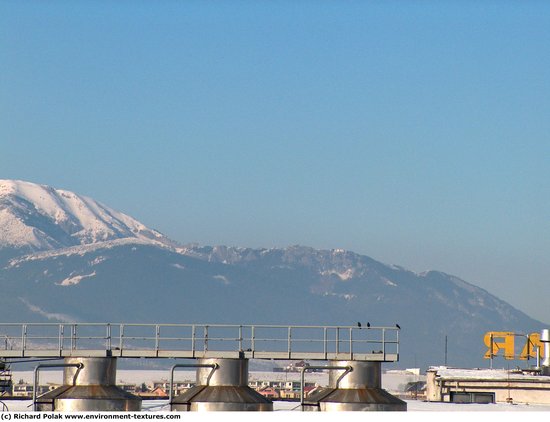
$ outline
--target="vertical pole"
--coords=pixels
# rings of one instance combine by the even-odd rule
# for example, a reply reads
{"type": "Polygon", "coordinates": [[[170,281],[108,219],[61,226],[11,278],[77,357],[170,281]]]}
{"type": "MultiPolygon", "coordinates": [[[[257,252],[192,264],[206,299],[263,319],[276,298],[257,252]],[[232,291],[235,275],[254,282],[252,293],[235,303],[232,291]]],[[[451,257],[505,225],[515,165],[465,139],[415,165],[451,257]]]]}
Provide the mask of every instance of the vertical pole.
{"type": "Polygon", "coordinates": [[[75,350],[76,346],[75,342],[76,340],[76,331],[75,324],[74,324],[72,325],[71,326],[71,351],[75,350]]]}
{"type": "Polygon", "coordinates": [[[336,355],[340,354],[339,353],[339,332],[340,328],[338,326],[336,329],[336,355]]]}
{"type": "Polygon", "coordinates": [[[251,329],[251,343],[252,355],[254,358],[255,350],[255,326],[252,326],[251,329]]]}
{"type": "Polygon", "coordinates": [[[306,367],[305,366],[301,368],[300,388],[300,398],[301,410],[304,411],[304,400],[305,402],[304,395],[305,375],[305,371],[306,367]]]}
{"type": "Polygon", "coordinates": [[[382,330],[382,341],[383,355],[385,361],[386,352],[385,343],[385,338],[386,330],[384,327],[382,330]]]}
{"type": "Polygon", "coordinates": [[[27,325],[25,324],[23,324],[22,329],[22,350],[23,356],[25,353],[27,336],[27,325]]]}
{"type": "Polygon", "coordinates": [[[111,333],[112,335],[111,329],[111,325],[112,324],[108,323],[106,329],[106,335],[107,345],[106,343],[107,350],[111,350],[112,348],[112,340],[111,333]]]}
{"type": "Polygon", "coordinates": [[[124,336],[124,324],[121,324],[120,327],[120,337],[119,346],[120,352],[122,355],[124,336]]]}
{"type": "Polygon", "coordinates": [[[292,331],[292,327],[289,326],[288,329],[288,357],[290,360],[291,356],[291,345],[292,331]]]}
{"type": "Polygon", "coordinates": [[[239,351],[243,351],[243,328],[241,324],[239,327],[239,351]]]}
{"type": "Polygon", "coordinates": [[[192,356],[195,357],[196,339],[196,326],[194,325],[192,325],[192,356]]]}
{"type": "Polygon", "coordinates": [[[63,346],[63,336],[64,326],[65,325],[61,324],[59,326],[59,345],[58,343],[59,350],[59,354],[61,357],[63,346]]]}
{"type": "Polygon", "coordinates": [[[323,327],[323,345],[324,355],[324,359],[327,359],[327,328],[325,327],[323,327]]]}
{"type": "Polygon", "coordinates": [[[155,351],[157,356],[158,356],[159,346],[160,330],[160,326],[157,324],[155,327],[155,351]]]}
{"type": "Polygon", "coordinates": [[[448,338],[446,334],[445,336],[445,346],[444,353],[445,351],[444,360],[444,365],[447,366],[448,358],[448,338]]]}
{"type": "Polygon", "coordinates": [[[493,334],[491,334],[491,369],[493,369],[493,334]]]}
{"type": "Polygon", "coordinates": [[[208,325],[205,325],[204,328],[204,337],[203,350],[204,352],[208,351],[208,325]]]}
{"type": "Polygon", "coordinates": [[[399,340],[399,330],[397,330],[397,334],[396,338],[397,342],[397,354],[399,358],[399,343],[400,345],[399,340]]]}
{"type": "Polygon", "coordinates": [[[350,360],[354,359],[353,358],[353,344],[352,335],[353,329],[354,328],[350,327],[349,332],[349,352],[350,360]]]}
{"type": "Polygon", "coordinates": [[[39,382],[39,377],[38,373],[40,365],[39,365],[35,368],[34,372],[33,383],[33,411],[37,411],[37,405],[36,403],[38,395],[38,391],[37,393],[39,382]]]}

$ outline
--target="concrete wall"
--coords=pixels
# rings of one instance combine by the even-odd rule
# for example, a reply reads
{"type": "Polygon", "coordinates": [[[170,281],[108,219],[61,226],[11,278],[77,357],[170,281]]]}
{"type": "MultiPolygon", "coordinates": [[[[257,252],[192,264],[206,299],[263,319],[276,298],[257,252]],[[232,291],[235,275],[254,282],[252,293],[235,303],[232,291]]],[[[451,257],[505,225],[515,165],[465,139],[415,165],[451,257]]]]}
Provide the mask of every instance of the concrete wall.
{"type": "Polygon", "coordinates": [[[449,402],[451,393],[454,392],[464,392],[469,393],[482,392],[495,393],[495,402],[504,402],[511,401],[515,403],[550,404],[550,377],[542,377],[538,380],[530,379],[521,380],[507,379],[480,379],[474,380],[470,379],[450,378],[446,378],[438,376],[437,371],[427,371],[427,388],[426,393],[428,401],[438,401],[449,402]]]}

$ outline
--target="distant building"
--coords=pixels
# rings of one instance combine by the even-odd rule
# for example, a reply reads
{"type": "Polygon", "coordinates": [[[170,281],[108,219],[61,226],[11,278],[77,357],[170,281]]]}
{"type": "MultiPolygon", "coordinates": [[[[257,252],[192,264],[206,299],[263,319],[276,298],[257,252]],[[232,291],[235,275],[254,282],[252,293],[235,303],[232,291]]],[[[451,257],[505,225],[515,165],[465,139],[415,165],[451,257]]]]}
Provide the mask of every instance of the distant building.
{"type": "Polygon", "coordinates": [[[432,367],[427,370],[426,393],[426,400],[431,401],[465,403],[487,403],[506,402],[540,404],[550,404],[550,376],[536,374],[532,372],[517,370],[491,369],[462,369],[442,367],[432,367]]]}
{"type": "Polygon", "coordinates": [[[300,393],[299,391],[287,390],[281,390],[279,393],[279,398],[285,400],[292,400],[292,401],[301,399],[300,398],[300,393]]]}
{"type": "MultiPolygon", "coordinates": [[[[27,397],[29,398],[33,396],[33,391],[34,387],[33,384],[25,383],[18,383],[13,385],[11,395],[15,397],[27,397]]],[[[41,395],[60,386],[57,385],[49,384],[47,385],[39,385],[38,388],[37,395],[41,395]]]]}
{"type": "MultiPolygon", "coordinates": [[[[173,392],[174,396],[179,395],[191,388],[195,386],[195,382],[187,381],[178,382],[173,382],[173,392]]],[[[153,391],[157,390],[159,388],[163,390],[169,396],[170,386],[170,382],[166,380],[162,380],[160,381],[154,381],[150,389],[153,391]]]]}
{"type": "Polygon", "coordinates": [[[158,399],[162,398],[162,399],[166,398],[170,397],[169,396],[166,391],[162,388],[161,387],[157,387],[151,391],[141,392],[137,393],[137,395],[143,398],[158,399]]]}
{"type": "Polygon", "coordinates": [[[257,392],[263,396],[272,400],[279,399],[280,395],[278,390],[272,387],[264,387],[260,389],[257,392]]]}

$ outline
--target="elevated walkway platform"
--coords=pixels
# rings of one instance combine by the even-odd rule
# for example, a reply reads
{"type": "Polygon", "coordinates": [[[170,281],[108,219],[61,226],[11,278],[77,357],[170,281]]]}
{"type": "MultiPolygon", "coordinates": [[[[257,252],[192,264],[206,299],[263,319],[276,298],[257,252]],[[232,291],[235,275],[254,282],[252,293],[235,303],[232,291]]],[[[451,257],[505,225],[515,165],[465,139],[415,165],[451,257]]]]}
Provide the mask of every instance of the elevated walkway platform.
{"type": "Polygon", "coordinates": [[[0,338],[4,339],[0,347],[0,358],[106,357],[137,358],[185,358],[189,359],[230,358],[289,360],[330,360],[396,362],[399,358],[399,329],[395,327],[319,326],[253,325],[185,324],[135,324],[113,323],[0,323],[0,338]]]}

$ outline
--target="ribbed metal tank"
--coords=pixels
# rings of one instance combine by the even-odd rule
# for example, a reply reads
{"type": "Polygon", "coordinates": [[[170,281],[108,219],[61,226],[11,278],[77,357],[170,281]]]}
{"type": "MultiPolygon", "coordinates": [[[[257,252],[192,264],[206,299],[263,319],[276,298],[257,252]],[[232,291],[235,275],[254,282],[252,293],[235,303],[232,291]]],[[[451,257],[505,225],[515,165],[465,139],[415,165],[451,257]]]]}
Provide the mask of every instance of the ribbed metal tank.
{"type": "Polygon", "coordinates": [[[171,404],[171,410],[182,411],[273,411],[273,405],[271,401],[252,389],[248,385],[248,359],[199,359],[199,365],[219,365],[216,369],[205,367],[197,368],[196,375],[196,386],[188,390],[184,393],[174,398],[171,404]]]}
{"type": "Polygon", "coordinates": [[[70,367],[64,368],[64,385],[37,398],[36,409],[40,411],[58,411],[62,412],[85,411],[141,411],[141,398],[126,392],[116,386],[116,358],[108,357],[100,358],[65,358],[65,364],[82,364],[82,368],[70,367]]]}
{"type": "Polygon", "coordinates": [[[309,395],[304,401],[303,410],[308,411],[407,411],[407,404],[381,388],[381,362],[343,361],[332,361],[329,366],[352,367],[351,371],[346,373],[342,370],[329,370],[329,387],[318,390],[309,395]]]}

